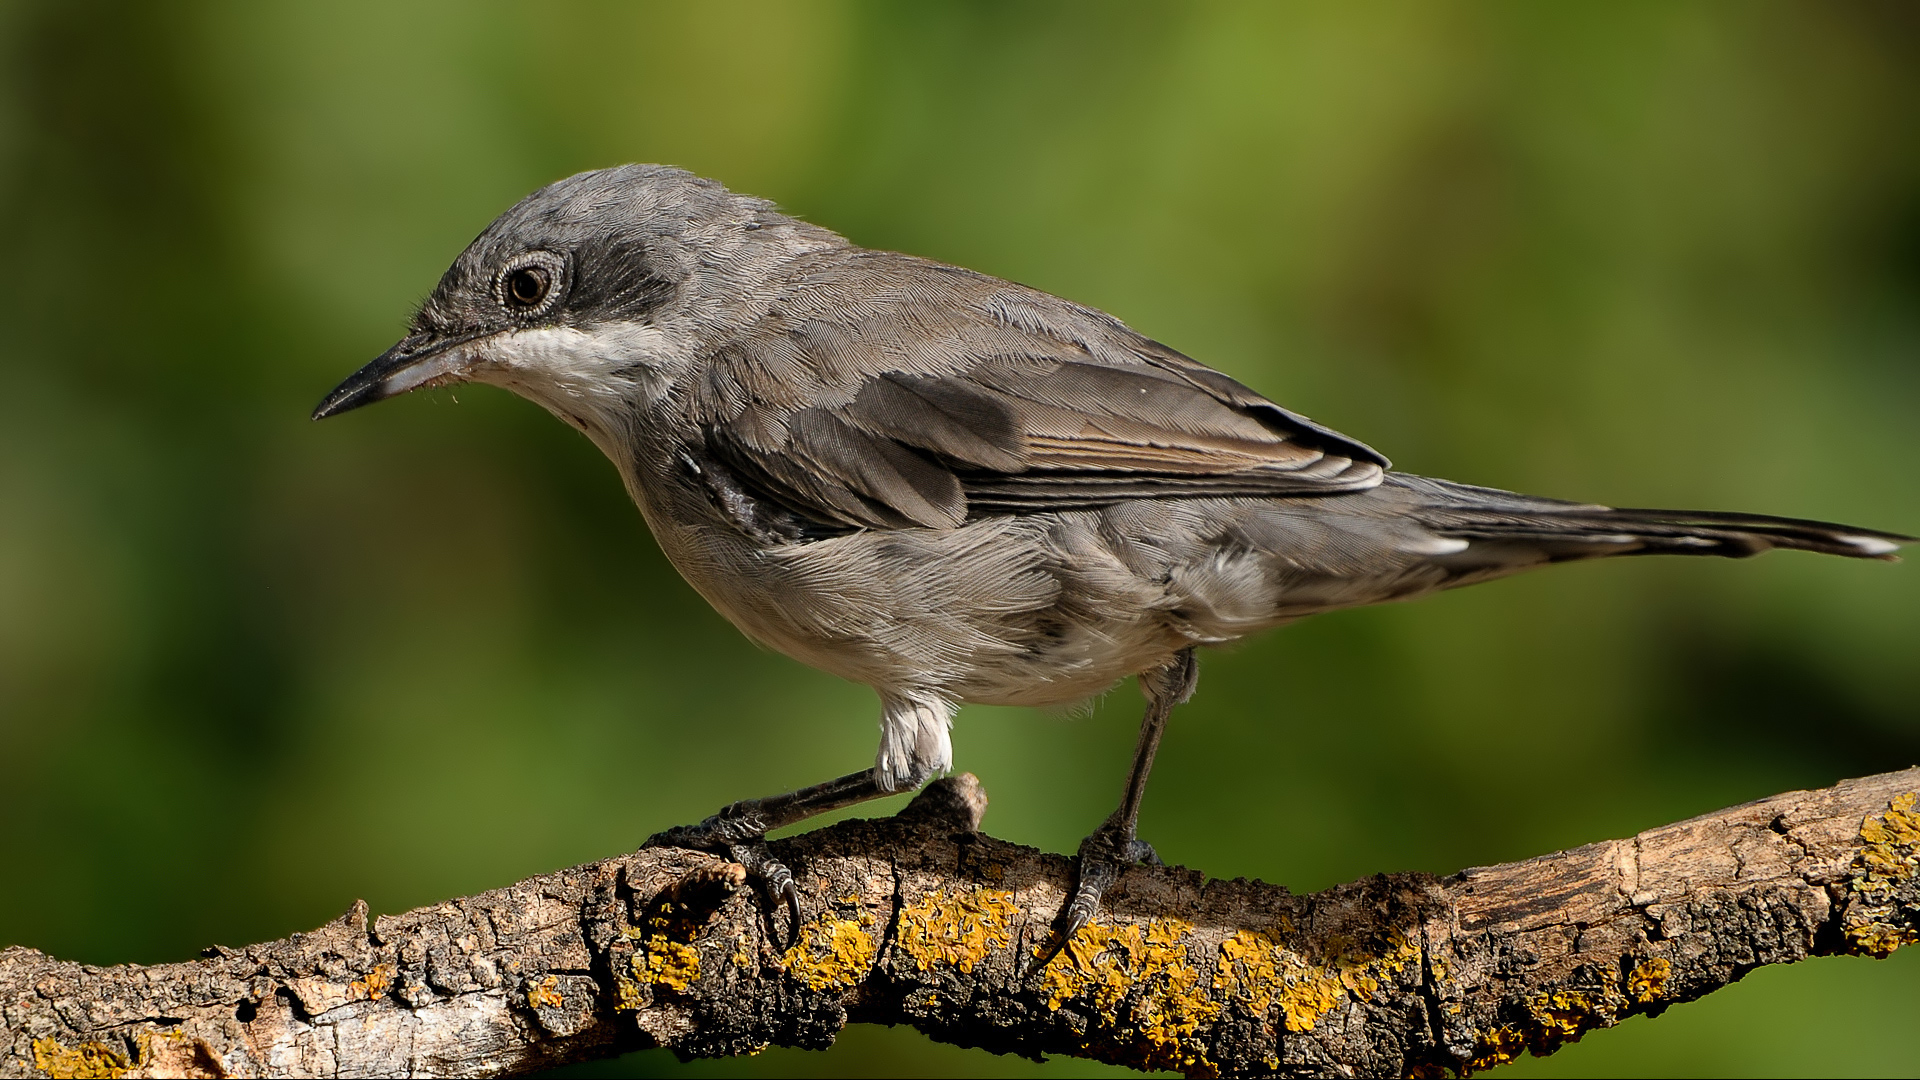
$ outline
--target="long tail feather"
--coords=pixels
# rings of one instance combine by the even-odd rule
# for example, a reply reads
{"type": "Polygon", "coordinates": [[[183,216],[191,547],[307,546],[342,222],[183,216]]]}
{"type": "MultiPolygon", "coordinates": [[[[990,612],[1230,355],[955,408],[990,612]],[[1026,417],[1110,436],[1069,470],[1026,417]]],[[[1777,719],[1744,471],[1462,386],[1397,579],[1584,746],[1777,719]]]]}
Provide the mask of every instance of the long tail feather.
{"type": "Polygon", "coordinates": [[[1470,541],[1488,541],[1539,545],[1550,560],[1635,554],[1685,554],[1745,557],[1775,548],[1799,549],[1849,557],[1894,560],[1901,545],[1915,542],[1915,537],[1827,522],[1735,512],[1620,508],[1571,503],[1402,475],[1412,488],[1426,496],[1420,517],[1427,527],[1441,536],[1470,541]]]}

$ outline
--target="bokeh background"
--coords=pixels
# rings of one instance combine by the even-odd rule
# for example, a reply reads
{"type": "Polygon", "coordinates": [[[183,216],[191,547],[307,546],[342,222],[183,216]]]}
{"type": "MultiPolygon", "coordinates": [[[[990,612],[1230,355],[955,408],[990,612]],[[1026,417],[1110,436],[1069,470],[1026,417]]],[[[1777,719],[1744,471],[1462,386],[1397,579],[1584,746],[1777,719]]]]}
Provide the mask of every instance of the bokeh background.
{"type": "MultiPolygon", "coordinates": [[[[324,390],[390,342],[448,261],[498,212],[541,183],[627,160],[678,163],[875,246],[956,262],[1087,302],[1390,454],[1403,469],[1583,500],[1772,511],[1920,533],[1920,20],[1907,4],[889,4],[130,3],[12,0],[0,16],[0,790],[0,939],[88,962],[166,961],[316,926],[360,898],[394,912],[628,849],[653,830],[869,762],[877,710],[869,692],[751,647],[675,577],[593,447],[531,405],[486,388],[421,394],[317,426],[305,417],[324,390]]],[[[1329,615],[1205,658],[1199,696],[1175,717],[1144,812],[1143,831],[1171,861],[1309,890],[1384,869],[1454,870],[1608,838],[1778,791],[1920,762],[1920,568],[1782,554],[1751,562],[1651,560],[1576,566],[1396,607],[1329,615]]],[[[1920,956],[1770,968],[1717,995],[1506,1070],[1522,1075],[1908,1075],[1920,1052],[1920,956]]],[[[957,722],[957,765],[985,778],[996,835],[1068,852],[1116,800],[1140,704],[1123,689],[1080,717],[973,707],[957,722]]],[[[1102,1074],[933,1045],[911,1031],[853,1027],[833,1051],[684,1065],[657,1051],[597,1069],[672,1075],[1102,1074]]]]}

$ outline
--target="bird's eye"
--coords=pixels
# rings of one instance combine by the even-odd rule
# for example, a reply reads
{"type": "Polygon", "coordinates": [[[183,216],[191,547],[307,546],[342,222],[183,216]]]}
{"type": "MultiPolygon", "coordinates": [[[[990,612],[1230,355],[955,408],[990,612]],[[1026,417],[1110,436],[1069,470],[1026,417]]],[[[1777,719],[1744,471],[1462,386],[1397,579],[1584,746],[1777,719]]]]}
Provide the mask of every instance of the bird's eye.
{"type": "Polygon", "coordinates": [[[514,306],[528,308],[536,306],[545,298],[550,286],[550,279],[543,269],[535,267],[523,267],[511,273],[506,281],[508,297],[514,306]]]}
{"type": "Polygon", "coordinates": [[[565,262],[562,257],[548,252],[535,251],[526,253],[509,261],[494,280],[495,299],[512,314],[523,318],[538,317],[554,306],[565,289],[565,262]]]}

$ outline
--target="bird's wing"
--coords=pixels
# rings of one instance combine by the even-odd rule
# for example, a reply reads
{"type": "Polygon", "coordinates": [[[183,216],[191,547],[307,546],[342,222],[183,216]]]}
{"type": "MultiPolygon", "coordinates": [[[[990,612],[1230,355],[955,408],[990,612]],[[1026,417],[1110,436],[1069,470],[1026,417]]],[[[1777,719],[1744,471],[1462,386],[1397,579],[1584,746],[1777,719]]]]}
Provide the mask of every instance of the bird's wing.
{"type": "Polygon", "coordinates": [[[836,253],[803,271],[765,318],[706,358],[686,399],[711,455],[760,495],[810,520],[838,527],[954,527],[973,515],[1097,507],[1126,499],[1240,495],[1330,494],[1378,485],[1388,460],[1366,446],[1282,408],[1227,377],[1134,332],[1108,315],[1020,286],[908,256],[859,250],[836,253]]]}

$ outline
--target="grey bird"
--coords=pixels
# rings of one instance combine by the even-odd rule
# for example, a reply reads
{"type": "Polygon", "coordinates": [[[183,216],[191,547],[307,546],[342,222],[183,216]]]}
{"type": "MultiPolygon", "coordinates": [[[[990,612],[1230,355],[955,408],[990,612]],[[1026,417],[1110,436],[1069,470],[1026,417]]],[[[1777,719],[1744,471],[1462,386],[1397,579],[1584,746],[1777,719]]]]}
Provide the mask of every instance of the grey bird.
{"type": "Polygon", "coordinates": [[[1911,537],[1820,522],[1726,512],[1623,509],[1554,500],[1400,473],[1376,450],[1285,408],[1097,310],[1006,281],[905,254],[870,250],[680,169],[636,164],[577,175],[536,191],[499,217],[453,262],[397,344],[332,390],[312,414],[321,419],[415,389],[470,381],[500,386],[539,404],[589,437],[613,462],[662,549],[686,580],[750,639],[879,693],[881,739],[873,767],[787,794],[745,801],[646,841],[718,852],[744,864],[797,927],[802,914],[791,873],[768,854],[764,834],[819,813],[918,786],[952,765],[949,725],[961,703],[1043,706],[1085,701],[1134,674],[1148,702],[1120,807],[1079,847],[1076,888],[1060,919],[1058,942],[1089,922],[1124,866],[1158,859],[1134,831],[1149,770],[1169,712],[1195,689],[1195,650],[1326,611],[1411,598],[1560,561],[1656,553],[1742,557],[1779,547],[1886,560],[1911,537]]]}

